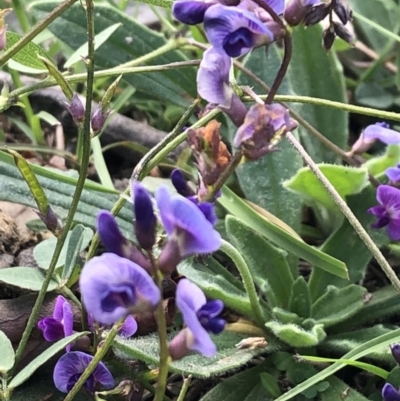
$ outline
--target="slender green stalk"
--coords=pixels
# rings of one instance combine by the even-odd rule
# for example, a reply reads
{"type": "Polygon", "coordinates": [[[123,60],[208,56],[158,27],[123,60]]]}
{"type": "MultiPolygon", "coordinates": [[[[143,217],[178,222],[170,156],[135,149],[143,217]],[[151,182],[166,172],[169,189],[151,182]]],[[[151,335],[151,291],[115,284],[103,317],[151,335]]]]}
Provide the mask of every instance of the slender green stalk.
{"type": "Polygon", "coordinates": [[[17,42],[6,51],[0,56],[0,67],[2,66],[19,51],[28,43],[32,40],[41,32],[53,21],[76,2],[78,0],[66,0],[61,3],[51,12],[42,20],[38,23],[17,42]]]}
{"type": "MultiPolygon", "coordinates": [[[[167,382],[168,374],[169,360],[170,360],[168,348],[167,335],[167,327],[164,309],[162,299],[158,306],[156,311],[158,331],[160,353],[159,368],[157,385],[155,394],[154,401],[162,401],[164,397],[167,382]]],[[[155,282],[160,290],[161,294],[163,293],[163,285],[162,287],[163,276],[154,263],[153,266],[156,272],[155,282]]]]}
{"type": "Polygon", "coordinates": [[[371,252],[394,287],[400,292],[400,281],[396,274],[391,267],[379,249],[343,199],[338,193],[334,187],[324,175],[308,154],[304,148],[295,137],[291,133],[287,133],[286,137],[302,157],[311,170],[322,184],[348,220],[364,243],[371,252]]]}
{"type": "Polygon", "coordinates": [[[93,372],[97,366],[102,360],[111,346],[117,334],[121,327],[121,322],[117,322],[112,328],[109,332],[103,344],[97,349],[96,353],[91,361],[74,386],[64,399],[64,401],[72,401],[79,391],[84,384],[93,372]]]}
{"type": "MultiPolygon", "coordinates": [[[[174,69],[191,67],[199,65],[201,60],[191,60],[187,61],[175,62],[162,65],[145,66],[126,68],[115,68],[98,71],[94,73],[95,78],[109,77],[122,75],[142,73],[164,71],[174,69]]],[[[37,90],[55,86],[57,84],[54,78],[47,78],[44,80],[33,84],[27,85],[24,87],[13,90],[9,95],[10,98],[17,98],[24,95],[28,95],[37,90]]],[[[63,77],[68,83],[75,83],[84,82],[86,79],[86,73],[82,73],[63,77]]]]}
{"type": "MultiPolygon", "coordinates": [[[[38,316],[48,287],[54,273],[58,259],[70,228],[72,224],[74,215],[77,209],[86,178],[90,154],[90,118],[92,97],[94,62],[93,64],[94,50],[94,27],[92,15],[88,10],[89,51],[89,60],[87,78],[87,96],[85,120],[84,125],[83,160],[76,188],[65,224],[60,236],[57,241],[54,253],[48,270],[46,274],[45,280],[39,293],[17,349],[15,357],[15,363],[13,369],[13,373],[17,365],[20,360],[38,316]]],[[[86,2],[91,3],[89,0],[86,2]]]]}
{"type": "Polygon", "coordinates": [[[185,397],[191,383],[192,377],[192,375],[191,375],[184,379],[182,387],[179,395],[177,401],[184,401],[185,397]]]}
{"type": "MultiPolygon", "coordinates": [[[[183,121],[183,117],[173,131],[169,134],[146,154],[137,165],[132,173],[131,180],[135,181],[143,179],[148,173],[153,168],[162,160],[174,149],[186,140],[189,130],[204,126],[206,124],[220,113],[220,110],[216,109],[207,114],[186,130],[180,134],[181,127],[185,124],[183,121]]],[[[195,107],[194,102],[191,107],[195,107]]]]}
{"type": "Polygon", "coordinates": [[[18,19],[18,21],[23,32],[25,33],[29,30],[30,26],[30,24],[29,19],[28,19],[26,10],[25,10],[23,5],[20,0],[12,0],[13,10],[16,15],[18,19]]]}
{"type": "Polygon", "coordinates": [[[258,323],[261,328],[265,327],[266,318],[263,310],[259,301],[259,297],[256,291],[255,285],[249,269],[242,255],[238,252],[236,248],[226,241],[222,239],[222,244],[220,250],[232,259],[236,266],[240,274],[247,294],[253,311],[258,323]]]}
{"type": "Polygon", "coordinates": [[[114,186],[104,158],[104,155],[101,146],[100,140],[98,136],[91,139],[93,154],[94,164],[102,185],[110,189],[114,189],[114,186]]]}
{"type": "Polygon", "coordinates": [[[81,309],[82,309],[82,305],[78,298],[75,295],[68,287],[64,286],[61,290],[61,293],[70,299],[81,309]]]}

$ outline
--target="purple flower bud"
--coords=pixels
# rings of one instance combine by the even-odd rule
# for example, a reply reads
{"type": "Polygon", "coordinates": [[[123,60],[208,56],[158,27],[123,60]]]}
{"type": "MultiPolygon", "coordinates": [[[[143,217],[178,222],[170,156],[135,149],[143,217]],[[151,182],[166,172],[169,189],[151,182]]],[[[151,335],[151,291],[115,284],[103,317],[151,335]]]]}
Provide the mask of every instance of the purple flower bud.
{"type": "Polygon", "coordinates": [[[53,210],[49,204],[47,208],[46,214],[40,213],[42,212],[36,211],[36,212],[39,217],[46,226],[48,230],[54,233],[63,226],[62,225],[62,224],[53,210]]]}
{"type": "Polygon", "coordinates": [[[99,134],[102,130],[111,112],[110,110],[105,112],[101,103],[99,103],[94,111],[92,116],[91,119],[91,125],[94,136],[95,135],[99,134]]]}
{"type": "Polygon", "coordinates": [[[290,0],[286,6],[284,13],[284,18],[288,24],[292,26],[296,26],[303,22],[308,13],[315,4],[320,4],[320,0],[290,0]]]}
{"type": "Polygon", "coordinates": [[[329,26],[323,33],[323,45],[326,51],[330,50],[333,44],[336,37],[336,34],[334,28],[333,30],[333,26],[329,26]]]}
{"type": "MultiPolygon", "coordinates": [[[[93,359],[93,356],[84,353],[79,351],[74,351],[63,355],[58,361],[54,369],[53,379],[56,387],[60,392],[67,393],[72,389],[86,368],[93,359]]],[[[110,389],[115,386],[115,382],[111,374],[102,361],[100,362],[83,386],[89,393],[94,393],[95,389],[100,385],[106,389],[110,389]]]]}
{"type": "Polygon", "coordinates": [[[181,312],[187,328],[182,331],[173,339],[169,345],[170,354],[175,359],[181,358],[187,354],[190,350],[196,351],[207,357],[215,356],[216,348],[208,333],[218,334],[223,331],[226,323],[225,320],[218,317],[222,311],[224,306],[221,300],[209,301],[208,303],[204,294],[201,289],[187,279],[179,280],[176,293],[176,303],[181,312]]]}
{"type": "Polygon", "coordinates": [[[208,8],[212,6],[215,2],[213,1],[207,2],[199,0],[178,0],[173,3],[172,8],[172,12],[175,18],[179,21],[185,24],[190,25],[195,25],[203,22],[204,18],[204,15],[208,8]]]}
{"type": "Polygon", "coordinates": [[[396,183],[398,183],[400,180],[400,164],[399,164],[395,167],[391,167],[387,169],[386,169],[385,173],[388,178],[389,178],[391,182],[396,183]]]}
{"type": "Polygon", "coordinates": [[[333,25],[335,34],[345,41],[351,45],[353,45],[355,40],[353,35],[346,27],[341,24],[334,22],[333,25]]]}
{"type": "Polygon", "coordinates": [[[249,110],[242,126],[238,129],[233,142],[236,147],[241,146],[247,159],[252,160],[256,160],[268,153],[275,150],[274,147],[287,132],[291,131],[297,127],[297,122],[291,118],[287,109],[278,103],[268,105],[255,104],[249,110]]]}
{"type": "Polygon", "coordinates": [[[400,365],[400,345],[399,343],[395,343],[397,344],[393,344],[390,348],[391,348],[392,355],[396,362],[400,365]]]}
{"type": "Polygon", "coordinates": [[[96,321],[106,324],[113,324],[123,318],[130,314],[154,309],[160,301],[160,292],[153,280],[143,268],[127,259],[123,258],[111,253],[106,253],[98,257],[95,257],[85,264],[80,277],[80,288],[84,304],[89,314],[91,314],[96,321]]]}
{"type": "Polygon", "coordinates": [[[162,222],[168,237],[168,242],[161,254],[158,261],[159,267],[164,273],[171,274],[178,264],[182,259],[195,254],[204,254],[211,253],[219,249],[221,243],[221,239],[220,235],[198,207],[191,201],[181,196],[172,196],[166,186],[161,186],[156,193],[156,198],[162,222]]]}
{"type": "Polygon", "coordinates": [[[67,109],[71,115],[76,125],[80,125],[84,121],[85,115],[85,109],[78,95],[75,92],[70,103],[71,104],[65,103],[67,109]]]}
{"type": "Polygon", "coordinates": [[[231,57],[239,57],[249,52],[252,48],[271,43],[274,39],[274,35],[254,14],[243,9],[216,4],[207,10],[204,17],[204,26],[208,40],[215,48],[219,52],[224,52],[231,57]]]}
{"type": "Polygon", "coordinates": [[[309,26],[314,25],[320,22],[327,17],[330,12],[330,3],[317,3],[311,7],[304,18],[303,22],[305,26],[309,26]]]}
{"type": "MultiPolygon", "coordinates": [[[[53,315],[42,319],[38,323],[38,328],[43,332],[43,336],[48,342],[56,341],[69,336],[73,334],[73,312],[70,304],[63,296],[59,295],[56,300],[54,308],[53,315]]],[[[71,345],[67,345],[67,351],[70,351],[71,345]]]]}
{"type": "Polygon", "coordinates": [[[174,169],[171,174],[171,179],[172,183],[179,194],[185,197],[189,197],[194,195],[194,191],[191,189],[183,175],[182,171],[178,169],[174,169]]]}
{"type": "Polygon", "coordinates": [[[345,4],[343,0],[337,0],[333,3],[334,5],[334,10],[336,14],[344,25],[346,25],[348,21],[352,19],[352,12],[348,4],[345,4]]]}
{"type": "Polygon", "coordinates": [[[8,25],[4,25],[0,27],[0,51],[4,50],[6,46],[7,41],[6,32],[7,34],[7,29],[8,25]]]}
{"type": "Polygon", "coordinates": [[[370,226],[377,229],[385,227],[390,239],[395,241],[400,240],[400,189],[395,188],[387,185],[380,185],[377,189],[377,199],[380,205],[372,207],[367,212],[374,215],[378,218],[376,222],[370,226]]]}
{"type": "Polygon", "coordinates": [[[134,201],[135,225],[135,232],[138,243],[144,250],[151,250],[155,242],[156,227],[157,221],[154,213],[151,199],[146,189],[138,182],[134,182],[132,190],[134,201]]]}
{"type": "Polygon", "coordinates": [[[392,384],[388,383],[386,383],[383,388],[382,391],[382,396],[384,401],[400,401],[400,392],[394,388],[392,384]]]}

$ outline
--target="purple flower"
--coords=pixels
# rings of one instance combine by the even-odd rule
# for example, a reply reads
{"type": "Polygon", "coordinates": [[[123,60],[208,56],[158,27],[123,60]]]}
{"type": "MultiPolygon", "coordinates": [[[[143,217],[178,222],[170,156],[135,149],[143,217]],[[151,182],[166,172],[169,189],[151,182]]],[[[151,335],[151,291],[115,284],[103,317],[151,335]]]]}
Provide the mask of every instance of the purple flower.
{"type": "Polygon", "coordinates": [[[397,344],[393,344],[390,348],[391,348],[392,355],[396,362],[400,365],[400,345],[399,343],[395,343],[397,344]]]}
{"type": "Polygon", "coordinates": [[[142,248],[146,250],[151,250],[155,242],[155,234],[157,221],[154,213],[151,199],[147,191],[141,183],[135,182],[132,187],[132,191],[134,200],[135,224],[135,230],[137,241],[142,248]]]}
{"type": "MultiPolygon", "coordinates": [[[[58,361],[54,369],[53,377],[56,388],[63,393],[67,393],[71,390],[93,358],[94,357],[79,351],[74,351],[63,355],[58,361]]],[[[99,384],[106,389],[110,389],[115,386],[115,382],[111,374],[102,361],[100,362],[83,386],[89,393],[93,393],[99,384]]]]}
{"type": "Polygon", "coordinates": [[[383,388],[382,391],[382,396],[384,401],[400,401],[400,392],[394,388],[392,384],[388,383],[386,383],[383,388]]]}
{"type": "MultiPolygon", "coordinates": [[[[129,315],[128,315],[119,331],[118,332],[119,335],[127,338],[133,336],[136,332],[138,328],[137,322],[136,321],[133,316],[129,315]]],[[[88,314],[88,324],[91,331],[94,332],[94,320],[92,316],[88,314]]],[[[101,323],[97,323],[101,326],[103,326],[103,324],[101,323]]],[[[107,327],[105,328],[109,328],[111,327],[107,327]]]]}
{"type": "Polygon", "coordinates": [[[204,26],[208,40],[215,48],[219,52],[224,52],[231,57],[238,57],[247,53],[254,47],[268,44],[274,41],[274,33],[269,29],[251,12],[235,7],[230,7],[217,4],[207,9],[204,18],[204,26]]]}
{"type": "MultiPolygon", "coordinates": [[[[71,306],[67,300],[63,296],[59,295],[56,300],[56,301],[52,317],[46,317],[42,319],[38,322],[38,327],[43,333],[44,338],[49,342],[56,341],[69,336],[73,334],[73,314],[71,306]]],[[[67,351],[71,350],[70,349],[71,345],[67,345],[67,351]]]]}
{"type": "Polygon", "coordinates": [[[113,324],[131,313],[140,312],[152,309],[156,307],[160,300],[160,292],[153,280],[143,268],[131,261],[111,253],[106,253],[98,257],[95,257],[85,264],[80,277],[80,288],[83,301],[88,312],[97,321],[106,324],[113,324]]]}
{"type": "Polygon", "coordinates": [[[183,279],[178,282],[176,297],[176,303],[182,314],[185,323],[187,327],[172,340],[169,346],[173,359],[178,359],[187,354],[190,350],[199,352],[207,357],[211,357],[215,355],[216,351],[216,347],[208,333],[218,334],[223,331],[226,323],[223,319],[218,317],[222,311],[224,306],[221,300],[207,301],[205,296],[201,289],[187,279],[183,279]]]}
{"type": "Polygon", "coordinates": [[[391,240],[400,240],[400,190],[396,188],[386,185],[380,185],[377,189],[377,199],[380,204],[369,209],[368,212],[376,216],[378,221],[370,226],[378,229],[386,226],[387,233],[391,240]]]}
{"type": "Polygon", "coordinates": [[[388,178],[394,183],[396,183],[400,181],[400,164],[399,164],[395,167],[391,167],[387,169],[386,169],[385,173],[388,178]]]}
{"type": "Polygon", "coordinates": [[[185,24],[190,25],[195,25],[203,22],[204,18],[204,15],[208,8],[215,4],[214,2],[207,2],[199,0],[178,0],[173,3],[172,8],[172,12],[175,18],[179,21],[185,24]]]}
{"type": "Polygon", "coordinates": [[[236,125],[240,125],[243,121],[247,111],[246,107],[230,86],[229,83],[229,73],[232,62],[231,58],[222,52],[212,47],[204,52],[202,61],[201,61],[197,76],[197,87],[199,95],[204,99],[210,103],[218,104],[222,109],[232,120],[236,125]]]}
{"type": "Polygon", "coordinates": [[[95,135],[99,134],[103,129],[106,122],[111,113],[111,110],[109,110],[105,111],[101,102],[100,102],[93,112],[91,119],[91,125],[94,136],[95,135]]]}
{"type": "Polygon", "coordinates": [[[234,146],[243,148],[245,156],[250,160],[256,160],[268,153],[274,150],[274,147],[286,132],[293,130],[297,127],[297,122],[291,118],[287,109],[278,103],[268,105],[255,104],[249,110],[242,126],[240,126],[234,138],[233,142],[234,146]]]}
{"type": "Polygon", "coordinates": [[[364,143],[371,144],[377,139],[384,143],[388,145],[396,144],[400,144],[400,133],[389,128],[389,124],[382,122],[367,126],[362,135],[364,143]]]}
{"type": "Polygon", "coordinates": [[[78,94],[75,93],[72,98],[70,103],[65,103],[67,109],[71,115],[76,125],[83,123],[85,116],[85,108],[82,103],[78,95],[78,94]]]}

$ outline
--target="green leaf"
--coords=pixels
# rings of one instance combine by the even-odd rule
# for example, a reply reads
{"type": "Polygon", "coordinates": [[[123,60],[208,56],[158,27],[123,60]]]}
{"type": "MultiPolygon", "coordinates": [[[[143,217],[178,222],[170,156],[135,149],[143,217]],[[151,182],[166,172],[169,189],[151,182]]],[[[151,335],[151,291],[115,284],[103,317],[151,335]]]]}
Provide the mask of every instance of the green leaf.
{"type": "MultiPolygon", "coordinates": [[[[69,211],[72,199],[77,183],[77,178],[69,176],[66,172],[61,173],[51,169],[35,166],[30,164],[54,211],[60,219],[65,219],[69,211]]],[[[96,229],[96,224],[95,217],[100,210],[111,210],[113,206],[119,199],[119,192],[107,189],[96,183],[87,180],[79,202],[77,212],[74,217],[74,221],[96,229]]],[[[15,165],[12,157],[0,151],[0,200],[22,204],[26,206],[32,207],[36,206],[29,189],[15,165]]],[[[117,220],[122,232],[128,239],[133,240],[135,239],[132,226],[133,214],[130,204],[126,204],[121,210],[117,216],[117,220]]]]}
{"type": "MultiPolygon", "coordinates": [[[[118,28],[122,26],[122,23],[116,23],[107,28],[95,36],[94,40],[95,46],[96,51],[103,43],[107,41],[110,37],[118,28]]],[[[69,58],[64,65],[64,68],[68,68],[77,62],[82,60],[82,58],[87,58],[88,46],[88,42],[86,42],[73,53],[69,58]]]]}
{"type": "Polygon", "coordinates": [[[325,391],[320,394],[320,401],[336,401],[344,399],[347,401],[368,401],[368,399],[352,388],[346,383],[334,376],[332,376],[326,379],[329,384],[329,391],[325,391]]]}
{"type": "Polygon", "coordinates": [[[335,286],[329,285],[324,293],[312,306],[312,318],[325,326],[323,327],[328,327],[345,320],[351,317],[359,311],[364,306],[363,298],[366,292],[366,288],[353,284],[340,289],[336,288],[335,286]]]}
{"type": "MultiPolygon", "coordinates": [[[[13,56],[12,59],[22,65],[39,70],[45,71],[43,63],[39,60],[37,56],[39,55],[48,59],[49,58],[43,49],[39,46],[32,42],[30,42],[26,45],[13,56]]],[[[7,32],[6,35],[7,40],[6,43],[5,51],[7,50],[20,40],[22,36],[16,33],[12,32],[7,32]]]]}
{"type": "Polygon", "coordinates": [[[214,258],[208,258],[205,264],[198,263],[191,258],[181,262],[178,266],[178,270],[179,274],[186,276],[203,290],[208,297],[222,300],[226,306],[246,316],[254,318],[253,312],[247,295],[241,282],[230,273],[228,278],[226,268],[222,267],[214,258]],[[222,268],[226,272],[222,273],[222,268]]]}
{"type": "Polygon", "coordinates": [[[268,394],[272,395],[275,398],[280,396],[281,395],[281,391],[278,382],[278,380],[270,374],[266,372],[262,372],[260,376],[263,387],[267,390],[268,394]]]}
{"type": "Polygon", "coordinates": [[[388,36],[367,22],[358,18],[357,14],[359,14],[365,18],[387,29],[391,32],[395,32],[395,29],[399,20],[399,12],[398,5],[392,0],[350,0],[350,4],[355,14],[355,24],[362,32],[363,36],[365,36],[368,44],[373,46],[371,47],[379,53],[385,46],[388,40],[388,36]]]}
{"type": "MultiPolygon", "coordinates": [[[[40,291],[41,288],[45,279],[44,274],[39,270],[33,267],[25,267],[21,266],[19,267],[13,267],[2,269],[0,269],[0,282],[21,288],[30,290],[35,291],[40,291]]],[[[58,288],[58,283],[52,280],[49,285],[47,291],[48,292],[52,291],[58,288]]]]}
{"type": "Polygon", "coordinates": [[[274,316],[279,322],[284,323],[291,323],[300,324],[303,320],[303,319],[299,317],[296,313],[290,312],[281,308],[274,307],[272,311],[274,316]]]}
{"type": "MultiPolygon", "coordinates": [[[[346,90],[342,68],[334,52],[326,52],[321,45],[322,29],[320,24],[306,29],[299,27],[293,29],[293,52],[288,74],[289,79],[296,94],[320,98],[347,103],[346,90]]],[[[348,113],[335,109],[326,109],[322,111],[320,107],[306,104],[302,106],[301,113],[302,117],[332,142],[342,149],[346,147],[348,136],[348,113]]],[[[300,130],[301,137],[307,151],[315,162],[335,162],[339,157],[313,136],[304,130],[300,130]]]]}
{"type": "Polygon", "coordinates": [[[70,233],[69,242],[67,237],[61,252],[60,257],[67,245],[67,250],[66,250],[64,267],[61,276],[62,280],[68,280],[70,277],[77,263],[79,257],[79,253],[87,247],[93,236],[94,232],[90,229],[78,224],[73,229],[70,233]]]}
{"type": "MultiPolygon", "coordinates": [[[[102,32],[113,24],[122,23],[121,27],[96,51],[95,64],[101,69],[112,68],[143,56],[164,45],[166,41],[163,35],[147,28],[114,7],[106,4],[96,4],[96,34],[102,32]]],[[[126,74],[123,79],[137,89],[158,98],[186,108],[196,96],[196,80],[195,71],[193,67],[182,69],[172,69],[167,71],[141,74],[126,74]]],[[[53,22],[47,28],[60,40],[75,50],[84,44],[87,40],[86,14],[84,8],[78,3],[72,6],[53,22]]],[[[180,51],[173,50],[159,56],[148,62],[152,65],[157,65],[188,60],[180,51]]],[[[39,1],[32,4],[30,8],[35,17],[40,20],[59,4],[55,1],[39,1]]]]}
{"type": "Polygon", "coordinates": [[[76,333],[69,336],[58,341],[52,345],[46,350],[33,360],[15,376],[9,384],[8,388],[12,389],[19,386],[31,377],[34,372],[51,358],[59,352],[63,350],[66,346],[74,342],[80,338],[91,333],[86,331],[84,332],[76,333]]]}
{"type": "Polygon", "coordinates": [[[263,385],[261,380],[261,376],[266,368],[266,363],[264,362],[258,366],[244,371],[224,380],[218,384],[204,396],[199,401],[272,401],[274,398],[269,396],[267,391],[263,385]]]}
{"type": "MultiPolygon", "coordinates": [[[[302,165],[302,159],[288,141],[282,140],[277,146],[279,151],[268,154],[257,161],[245,163],[238,167],[235,171],[244,194],[245,198],[267,210],[277,217],[284,221],[295,230],[300,230],[301,204],[297,195],[288,191],[282,186],[282,182],[293,176],[302,165]]],[[[250,53],[245,59],[244,66],[250,70],[263,81],[270,86],[282,61],[279,50],[276,45],[269,47],[268,58],[263,47],[250,53]]],[[[240,84],[252,86],[256,93],[263,93],[263,89],[258,86],[247,74],[239,73],[238,80],[240,84]]],[[[285,79],[279,90],[279,94],[294,94],[288,79],[285,79]]],[[[232,135],[236,130],[232,127],[232,135]]],[[[295,110],[300,108],[296,105],[295,110]]]]}
{"type": "Polygon", "coordinates": [[[325,338],[326,334],[323,329],[323,325],[316,325],[309,331],[308,331],[293,323],[285,324],[275,321],[270,321],[264,325],[271,330],[274,334],[276,336],[282,341],[293,347],[303,348],[315,346],[322,342],[325,338]]]}
{"type": "Polygon", "coordinates": [[[3,331],[0,331],[0,347],[1,351],[0,368],[0,375],[5,376],[7,372],[11,370],[13,368],[15,360],[15,355],[13,347],[11,342],[3,331]]]}
{"type": "Polygon", "coordinates": [[[222,189],[222,196],[217,200],[225,209],[257,232],[280,247],[289,252],[308,261],[315,266],[326,271],[343,278],[347,278],[347,271],[344,263],[308,245],[292,235],[285,230],[273,223],[269,221],[255,211],[232,191],[225,186],[222,189]]]}
{"type": "Polygon", "coordinates": [[[384,88],[376,82],[361,82],[357,88],[354,93],[357,104],[368,107],[371,107],[384,110],[391,107],[393,104],[395,99],[394,95],[384,88]]]}
{"type": "MultiPolygon", "coordinates": [[[[389,345],[400,340],[400,329],[392,330],[388,333],[382,335],[364,343],[354,348],[349,352],[343,356],[343,359],[352,360],[357,360],[361,358],[385,347],[388,348],[389,345]]],[[[347,365],[340,360],[338,361],[298,385],[276,399],[275,401],[286,401],[301,393],[313,385],[322,381],[347,365]]]]}
{"type": "MultiPolygon", "coordinates": [[[[342,198],[351,195],[359,193],[368,183],[368,170],[364,168],[356,168],[338,165],[320,164],[319,167],[321,171],[334,187],[342,198]]],[[[329,210],[338,210],[338,208],[330,195],[322,184],[311,170],[307,167],[301,169],[289,180],[284,183],[286,187],[299,194],[303,197],[306,202],[316,202],[323,205],[329,210]]]]}
{"type": "MultiPolygon", "coordinates": [[[[217,355],[211,358],[206,358],[198,354],[189,355],[178,361],[172,362],[169,366],[170,372],[178,373],[187,375],[191,374],[195,377],[206,378],[221,374],[227,371],[240,367],[259,354],[274,349],[269,346],[265,349],[237,349],[235,345],[247,337],[246,336],[226,331],[217,336],[211,336],[218,349],[217,355]]],[[[158,366],[159,360],[159,341],[157,335],[152,334],[147,336],[130,339],[118,337],[114,340],[112,347],[117,357],[128,360],[128,361],[139,359],[150,365],[158,366]]],[[[173,332],[168,336],[170,341],[178,332],[173,332]]]]}
{"type": "MultiPolygon", "coordinates": [[[[68,233],[62,249],[56,264],[56,268],[66,265],[67,259],[71,264],[71,258],[77,257],[81,251],[83,251],[89,244],[93,236],[93,231],[89,228],[85,228],[81,225],[77,225],[80,228],[76,228],[68,233]],[[78,242],[80,236],[80,245],[78,242]],[[79,245],[78,249],[75,248],[79,245]]],[[[56,237],[52,237],[43,241],[36,245],[33,251],[33,255],[40,268],[48,269],[56,247],[57,239],[56,237]]]]}
{"type": "Polygon", "coordinates": [[[289,306],[289,310],[294,313],[301,317],[305,318],[309,318],[311,315],[311,298],[309,290],[308,285],[303,276],[299,276],[294,282],[291,287],[290,291],[289,306]]]}
{"type": "Polygon", "coordinates": [[[290,295],[290,289],[293,279],[289,266],[286,259],[286,252],[279,250],[241,221],[232,216],[228,215],[225,220],[226,228],[229,237],[233,244],[239,251],[245,260],[252,274],[254,281],[262,291],[266,294],[270,304],[274,306],[279,306],[283,308],[287,305],[290,295]]]}
{"type": "MultiPolygon", "coordinates": [[[[342,261],[346,264],[350,278],[350,282],[354,283],[358,282],[364,278],[366,269],[372,257],[371,253],[357,234],[347,219],[344,219],[341,225],[321,247],[322,251],[342,261]]],[[[360,194],[348,197],[347,202],[349,206],[359,221],[367,231],[378,247],[384,246],[389,243],[389,239],[385,231],[373,229],[370,226],[374,219],[371,215],[365,212],[371,207],[377,205],[376,196],[376,188],[369,184],[360,194]]],[[[338,278],[331,275],[318,269],[313,269],[309,282],[309,287],[313,301],[320,297],[325,292],[327,285],[333,285],[339,288],[349,285],[349,281],[338,278]]]]}
{"type": "Polygon", "coordinates": [[[382,156],[374,157],[369,160],[365,163],[364,163],[363,167],[367,168],[370,174],[374,176],[377,176],[385,172],[387,168],[396,166],[400,161],[400,145],[387,145],[385,152],[382,156]]]}

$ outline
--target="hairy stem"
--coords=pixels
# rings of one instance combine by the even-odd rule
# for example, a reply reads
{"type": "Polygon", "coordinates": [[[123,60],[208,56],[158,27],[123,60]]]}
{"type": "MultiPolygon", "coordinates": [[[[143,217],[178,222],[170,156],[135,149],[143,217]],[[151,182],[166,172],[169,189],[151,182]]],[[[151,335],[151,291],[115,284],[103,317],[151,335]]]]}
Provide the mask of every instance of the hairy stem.
{"type": "Polygon", "coordinates": [[[192,377],[192,375],[189,375],[188,377],[183,380],[183,384],[177,400],[178,401],[184,401],[185,397],[191,383],[192,377]]]}
{"type": "Polygon", "coordinates": [[[78,0],[66,0],[60,4],[41,21],[39,22],[17,42],[6,51],[0,56],[0,67],[2,66],[19,51],[27,44],[32,40],[41,32],[52,22],[65,11],[74,4],[78,0]]]}
{"type": "Polygon", "coordinates": [[[391,267],[379,249],[343,199],[322,172],[295,137],[291,133],[287,133],[286,137],[302,157],[311,170],[323,185],[355,230],[377,261],[394,287],[400,292],[400,281],[396,274],[391,267]]]}

